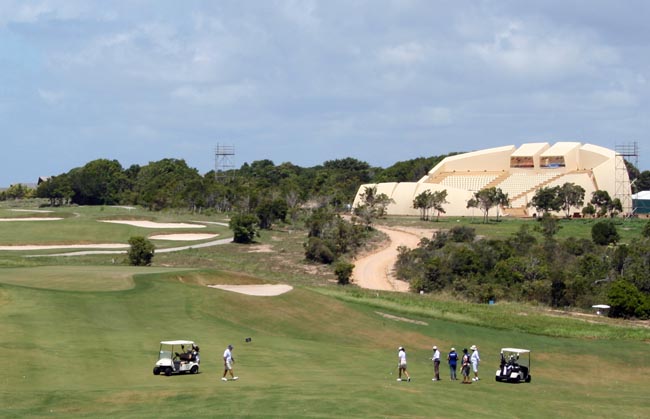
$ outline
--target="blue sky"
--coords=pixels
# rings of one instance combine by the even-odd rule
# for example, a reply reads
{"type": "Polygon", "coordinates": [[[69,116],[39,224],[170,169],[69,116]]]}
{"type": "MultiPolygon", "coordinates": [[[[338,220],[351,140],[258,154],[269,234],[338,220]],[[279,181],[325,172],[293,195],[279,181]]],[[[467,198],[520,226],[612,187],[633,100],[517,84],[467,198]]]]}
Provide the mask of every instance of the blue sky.
{"type": "Polygon", "coordinates": [[[235,146],[235,166],[261,159],[311,166],[336,158],[352,157],[386,168],[399,160],[534,141],[581,141],[609,147],[638,140],[641,153],[639,168],[650,169],[648,133],[650,128],[650,2],[642,0],[616,1],[487,1],[382,0],[152,1],[0,1],[0,123],[3,129],[0,186],[36,180],[38,176],[59,174],[98,158],[117,159],[124,167],[167,158],[184,159],[203,174],[214,168],[214,148],[218,143],[235,146]]]}

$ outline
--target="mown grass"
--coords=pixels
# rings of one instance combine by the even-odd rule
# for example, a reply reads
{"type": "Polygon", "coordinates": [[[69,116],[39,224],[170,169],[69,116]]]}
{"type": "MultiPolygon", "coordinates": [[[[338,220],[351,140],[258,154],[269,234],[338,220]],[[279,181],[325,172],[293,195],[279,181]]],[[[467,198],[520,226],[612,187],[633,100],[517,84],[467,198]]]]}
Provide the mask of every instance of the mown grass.
{"type": "MultiPolygon", "coordinates": [[[[209,271],[167,272],[133,276],[135,288],[119,290],[103,290],[98,272],[89,274],[89,280],[97,289],[84,283],[81,272],[61,271],[62,275],[70,278],[69,289],[50,289],[5,283],[10,274],[0,278],[0,350],[20,363],[20,368],[8,368],[0,378],[0,417],[350,417],[369,418],[392,417],[548,417],[551,411],[556,417],[646,417],[650,412],[645,398],[650,385],[644,378],[650,367],[638,360],[647,360],[647,344],[637,341],[590,340],[546,337],[515,330],[500,330],[372,306],[363,301],[352,302],[301,287],[279,297],[254,297],[203,287],[212,281],[255,282],[254,278],[209,271]],[[435,384],[431,380],[431,345],[435,343],[445,350],[479,344],[483,357],[481,381],[465,387],[447,380],[435,384]],[[153,376],[151,372],[161,339],[194,339],[202,348],[202,373],[195,376],[153,376]],[[501,346],[523,346],[533,349],[532,384],[515,386],[493,382],[492,375],[498,366],[498,351],[501,346]],[[228,343],[234,344],[238,382],[221,383],[221,353],[228,343]],[[393,373],[399,344],[407,347],[412,383],[397,383],[393,373]],[[418,324],[384,318],[377,311],[417,320],[418,324]]],[[[107,281],[122,277],[125,271],[103,269],[107,281]]],[[[28,268],[18,276],[27,278],[40,272],[28,268]]]]}

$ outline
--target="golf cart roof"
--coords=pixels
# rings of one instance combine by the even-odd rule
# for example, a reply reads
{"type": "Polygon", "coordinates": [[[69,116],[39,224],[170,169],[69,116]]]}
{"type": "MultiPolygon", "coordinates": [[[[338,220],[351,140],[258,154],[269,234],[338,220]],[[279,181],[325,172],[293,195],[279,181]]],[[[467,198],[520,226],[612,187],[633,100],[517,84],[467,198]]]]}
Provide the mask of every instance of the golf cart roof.
{"type": "Polygon", "coordinates": [[[524,353],[528,353],[531,351],[527,349],[513,348],[502,348],[502,351],[505,352],[511,352],[524,353]]]}
{"type": "Polygon", "coordinates": [[[592,305],[592,308],[603,309],[609,309],[610,307],[609,305],[603,304],[595,304],[597,305],[592,305]]]}
{"type": "Polygon", "coordinates": [[[160,344],[163,345],[191,345],[195,343],[193,341],[185,340],[173,340],[171,341],[161,341],[160,344]]]}

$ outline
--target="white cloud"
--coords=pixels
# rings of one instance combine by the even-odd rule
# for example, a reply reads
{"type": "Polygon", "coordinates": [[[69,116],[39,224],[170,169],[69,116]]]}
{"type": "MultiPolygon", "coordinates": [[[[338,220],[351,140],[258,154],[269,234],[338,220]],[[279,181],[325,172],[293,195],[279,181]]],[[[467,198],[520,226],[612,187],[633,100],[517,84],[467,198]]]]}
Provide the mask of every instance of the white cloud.
{"type": "Polygon", "coordinates": [[[55,105],[61,102],[65,99],[65,93],[60,90],[38,89],[37,88],[37,92],[40,98],[46,103],[50,105],[55,105]]]}
{"type": "Polygon", "coordinates": [[[410,42],[402,44],[388,47],[386,47],[380,50],[378,54],[380,61],[388,64],[403,65],[408,65],[422,61],[425,59],[425,49],[419,42],[410,42]]]}
{"type": "Polygon", "coordinates": [[[252,83],[246,82],[220,85],[214,86],[205,86],[185,85],[174,89],[171,93],[172,97],[182,99],[192,104],[199,105],[216,105],[221,106],[249,100],[256,94],[256,88],[252,83]]]}
{"type": "Polygon", "coordinates": [[[417,119],[420,124],[426,126],[445,126],[453,124],[452,112],[449,108],[443,107],[425,107],[421,108],[417,115],[417,119]]]}
{"type": "Polygon", "coordinates": [[[601,67],[615,64],[620,60],[615,50],[607,46],[599,44],[588,36],[557,28],[539,28],[532,24],[528,24],[522,21],[516,20],[501,23],[502,29],[496,31],[493,35],[493,39],[488,42],[471,42],[466,49],[469,54],[477,57],[490,68],[495,71],[502,71],[511,76],[534,79],[558,79],[567,78],[582,74],[589,74],[598,71],[601,67]]]}

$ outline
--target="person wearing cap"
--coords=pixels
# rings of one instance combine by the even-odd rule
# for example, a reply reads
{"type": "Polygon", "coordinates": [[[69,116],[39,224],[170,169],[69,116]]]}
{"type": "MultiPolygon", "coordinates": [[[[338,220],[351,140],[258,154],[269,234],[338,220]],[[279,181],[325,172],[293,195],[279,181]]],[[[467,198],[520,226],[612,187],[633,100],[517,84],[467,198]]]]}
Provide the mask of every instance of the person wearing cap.
{"type": "Polygon", "coordinates": [[[433,355],[432,360],[434,364],[434,377],[431,381],[440,381],[439,371],[440,361],[440,352],[437,347],[437,346],[434,345],[432,349],[433,349],[433,355]]]}
{"type": "Polygon", "coordinates": [[[478,373],[478,369],[480,361],[480,358],[478,349],[476,345],[472,345],[470,349],[473,351],[471,356],[470,359],[474,375],[474,378],[472,378],[472,381],[479,381],[478,373]]]}
{"type": "Polygon", "coordinates": [[[399,346],[398,351],[398,376],[397,381],[402,381],[402,373],[404,373],[406,377],[406,379],[409,383],[411,381],[409,373],[407,371],[406,353],[404,347],[399,346]]]}
{"type": "Polygon", "coordinates": [[[463,384],[471,384],[472,382],[470,379],[470,357],[468,353],[468,349],[464,347],[463,351],[461,370],[463,377],[462,385],[463,384]]]}
{"type": "Polygon", "coordinates": [[[229,344],[224,352],[223,356],[224,364],[224,372],[222,377],[222,381],[227,381],[226,375],[229,373],[233,381],[238,379],[238,376],[234,376],[233,365],[235,361],[232,355],[233,346],[229,344]]]}
{"type": "Polygon", "coordinates": [[[456,352],[454,347],[452,347],[450,352],[449,353],[447,358],[450,370],[450,379],[453,380],[457,380],[457,367],[458,355],[456,352]]]}

